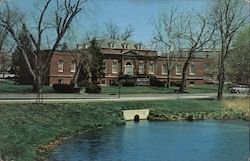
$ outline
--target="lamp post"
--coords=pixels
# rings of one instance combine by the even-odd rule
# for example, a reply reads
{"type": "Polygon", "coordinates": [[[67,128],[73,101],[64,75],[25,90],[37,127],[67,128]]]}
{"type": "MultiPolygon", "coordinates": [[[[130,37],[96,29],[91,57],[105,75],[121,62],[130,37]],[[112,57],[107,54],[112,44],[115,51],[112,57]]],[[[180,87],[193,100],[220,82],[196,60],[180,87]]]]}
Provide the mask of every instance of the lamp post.
{"type": "Polygon", "coordinates": [[[121,94],[121,87],[122,83],[121,85],[122,81],[121,83],[122,72],[123,74],[122,70],[122,66],[123,64],[122,59],[123,59],[121,55],[120,60],[120,70],[118,80],[118,98],[120,98],[121,94]]]}
{"type": "Polygon", "coordinates": [[[118,94],[118,98],[120,98],[121,90],[121,80],[119,80],[118,83],[118,87],[119,89],[118,94]]]}

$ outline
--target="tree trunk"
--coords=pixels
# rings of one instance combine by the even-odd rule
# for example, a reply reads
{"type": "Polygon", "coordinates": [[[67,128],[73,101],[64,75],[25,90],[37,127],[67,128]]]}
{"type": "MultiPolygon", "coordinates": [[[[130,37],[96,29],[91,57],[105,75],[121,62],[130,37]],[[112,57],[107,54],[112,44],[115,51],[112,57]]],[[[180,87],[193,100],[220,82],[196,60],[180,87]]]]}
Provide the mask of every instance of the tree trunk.
{"type": "Polygon", "coordinates": [[[218,100],[222,100],[223,96],[224,82],[225,77],[224,74],[224,64],[221,64],[219,67],[219,76],[218,74],[219,83],[217,97],[218,100]]]}
{"type": "Polygon", "coordinates": [[[32,91],[33,93],[37,93],[38,89],[38,87],[36,83],[33,83],[32,87],[32,91]]]}
{"type": "Polygon", "coordinates": [[[170,75],[171,71],[169,69],[167,72],[167,78],[166,87],[169,88],[170,86],[170,75]]]}
{"type": "Polygon", "coordinates": [[[179,90],[180,93],[184,93],[184,89],[186,84],[186,71],[189,63],[189,59],[191,58],[187,59],[187,60],[184,65],[182,72],[182,78],[179,90]]]}

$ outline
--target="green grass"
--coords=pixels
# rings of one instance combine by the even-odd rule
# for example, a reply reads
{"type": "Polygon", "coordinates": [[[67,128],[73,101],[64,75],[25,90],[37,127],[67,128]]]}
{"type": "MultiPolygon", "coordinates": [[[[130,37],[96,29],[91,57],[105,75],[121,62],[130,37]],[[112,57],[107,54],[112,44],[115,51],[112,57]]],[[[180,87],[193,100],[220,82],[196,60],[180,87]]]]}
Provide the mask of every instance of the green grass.
{"type": "MultiPolygon", "coordinates": [[[[168,88],[163,87],[159,87],[143,86],[126,87],[123,87],[125,86],[121,87],[121,93],[124,94],[144,94],[142,93],[149,94],[161,94],[174,93],[174,90],[178,88],[174,87],[172,87],[168,89],[168,88]]],[[[119,91],[119,87],[115,86],[102,86],[102,90],[101,93],[118,93],[119,91]]]]}
{"type": "MultiPolygon", "coordinates": [[[[164,94],[175,93],[177,92],[175,91],[179,89],[179,87],[169,87],[171,88],[161,87],[143,86],[136,86],[132,87],[121,87],[121,93],[124,94],[164,94]]],[[[198,85],[196,86],[189,86],[184,90],[188,93],[193,93],[191,94],[198,93],[216,93],[217,91],[217,86],[215,85],[198,85]]],[[[102,93],[118,93],[119,91],[119,87],[115,86],[102,86],[102,93]]]]}
{"type": "Polygon", "coordinates": [[[186,88],[186,92],[194,94],[195,93],[216,93],[217,91],[218,86],[216,85],[210,84],[212,85],[205,84],[207,85],[202,85],[190,86],[186,88]]]}
{"type": "Polygon", "coordinates": [[[109,126],[123,123],[121,109],[139,109],[146,108],[150,109],[152,113],[156,114],[195,113],[203,112],[214,113],[220,113],[226,110],[223,106],[223,104],[215,100],[187,100],[183,99],[183,100],[142,101],[122,102],[91,103],[77,104],[44,104],[40,105],[34,104],[0,104],[0,116],[1,120],[0,125],[0,154],[6,159],[10,160],[27,161],[35,160],[42,155],[36,152],[38,148],[49,143],[62,136],[73,136],[79,134],[85,130],[94,128],[98,126],[109,126]]]}
{"type": "MultiPolygon", "coordinates": [[[[169,87],[171,88],[162,87],[142,86],[126,87],[122,86],[124,87],[121,87],[121,93],[124,94],[163,94],[176,93],[175,91],[179,89],[178,87],[169,87]]],[[[31,93],[32,91],[32,86],[30,85],[15,85],[13,81],[0,81],[0,92],[3,93],[31,93]]],[[[186,92],[194,94],[195,93],[216,93],[217,91],[217,85],[197,85],[195,86],[189,86],[186,88],[186,92]]],[[[102,90],[101,93],[108,94],[112,93],[114,94],[119,92],[119,88],[116,86],[102,86],[102,90]]],[[[51,86],[44,86],[43,91],[45,93],[53,93],[55,92],[51,86]]]]}
{"type": "MultiPolygon", "coordinates": [[[[4,81],[0,81],[0,93],[31,93],[32,91],[32,85],[19,85],[14,83],[13,81],[3,80],[4,81]]],[[[43,91],[45,93],[53,93],[54,91],[51,86],[44,86],[43,91]]]]}

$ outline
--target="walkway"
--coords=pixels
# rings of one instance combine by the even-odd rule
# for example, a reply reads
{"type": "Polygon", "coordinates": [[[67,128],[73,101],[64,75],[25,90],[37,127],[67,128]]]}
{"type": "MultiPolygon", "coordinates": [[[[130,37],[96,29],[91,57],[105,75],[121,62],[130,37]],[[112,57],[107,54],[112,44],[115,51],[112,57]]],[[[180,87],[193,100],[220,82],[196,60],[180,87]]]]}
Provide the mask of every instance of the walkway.
{"type": "MultiPolygon", "coordinates": [[[[116,101],[129,101],[150,100],[165,100],[186,99],[215,99],[216,97],[216,93],[188,94],[122,94],[120,97],[116,94],[87,94],[83,93],[85,94],[44,94],[43,97],[43,101],[44,103],[55,102],[61,102],[59,103],[70,102],[78,103],[85,102],[97,102],[116,101]]],[[[36,94],[16,94],[10,93],[8,94],[4,93],[0,93],[0,103],[34,103],[36,100],[36,94]]],[[[244,94],[226,94],[223,96],[227,97],[231,96],[240,97],[244,97],[248,95],[244,94]]]]}

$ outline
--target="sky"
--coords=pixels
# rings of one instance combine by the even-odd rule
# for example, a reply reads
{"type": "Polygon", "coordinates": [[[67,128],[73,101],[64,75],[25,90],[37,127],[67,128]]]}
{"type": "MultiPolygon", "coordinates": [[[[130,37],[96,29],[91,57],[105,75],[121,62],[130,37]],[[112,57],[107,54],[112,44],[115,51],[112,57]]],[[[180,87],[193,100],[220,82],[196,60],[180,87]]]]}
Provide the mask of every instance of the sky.
{"type": "MultiPolygon", "coordinates": [[[[154,17],[158,15],[160,11],[169,11],[173,8],[176,8],[178,5],[178,13],[185,13],[192,10],[205,10],[208,5],[210,0],[90,0],[86,3],[84,12],[79,15],[75,24],[73,27],[74,32],[72,37],[74,37],[74,43],[78,43],[84,40],[84,35],[88,32],[92,32],[100,34],[104,33],[105,24],[111,20],[114,24],[119,26],[122,31],[127,25],[131,25],[135,30],[133,37],[131,39],[137,42],[141,42],[149,46],[151,40],[153,36],[153,27],[152,22],[154,17]]],[[[14,4],[28,15],[31,16],[35,13],[33,3],[38,0],[15,0],[14,4]]]]}

